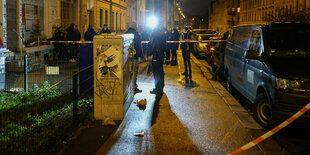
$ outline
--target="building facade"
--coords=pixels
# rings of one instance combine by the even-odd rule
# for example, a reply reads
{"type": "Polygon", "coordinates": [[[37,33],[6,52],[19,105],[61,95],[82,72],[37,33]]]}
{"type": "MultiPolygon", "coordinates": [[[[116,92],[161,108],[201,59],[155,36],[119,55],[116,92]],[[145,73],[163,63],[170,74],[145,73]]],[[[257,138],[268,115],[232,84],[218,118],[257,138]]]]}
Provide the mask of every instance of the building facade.
{"type": "Polygon", "coordinates": [[[219,32],[220,33],[224,33],[228,28],[239,24],[240,20],[240,0],[215,0],[217,1],[212,1],[210,6],[211,6],[209,10],[209,28],[219,32]]]}
{"type": "Polygon", "coordinates": [[[304,11],[305,12],[309,12],[310,6],[310,0],[241,0],[240,4],[241,6],[241,14],[240,12],[241,20],[241,24],[257,24],[280,20],[282,17],[282,21],[289,20],[288,17],[296,13],[304,11]]]}
{"type": "Polygon", "coordinates": [[[263,24],[268,22],[272,22],[281,21],[283,22],[291,20],[295,20],[294,17],[298,14],[303,12],[309,15],[310,9],[310,0],[217,0],[211,2],[211,6],[209,14],[209,28],[216,30],[222,33],[232,26],[236,25],[259,24],[263,24]]]}
{"type": "Polygon", "coordinates": [[[144,24],[145,18],[145,0],[1,0],[0,5],[0,25],[1,27],[0,36],[6,47],[12,51],[21,51],[24,46],[34,41],[46,39],[52,37],[53,32],[55,27],[61,26],[65,29],[72,24],[77,25],[80,32],[81,32],[82,38],[89,25],[92,25],[96,32],[103,28],[103,24],[107,24],[109,28],[112,32],[119,33],[124,32],[127,28],[129,22],[134,21],[138,23],[144,24]],[[130,15],[128,13],[132,14],[135,18],[130,21],[126,21],[130,15]],[[130,3],[127,1],[133,1],[130,3]]]}

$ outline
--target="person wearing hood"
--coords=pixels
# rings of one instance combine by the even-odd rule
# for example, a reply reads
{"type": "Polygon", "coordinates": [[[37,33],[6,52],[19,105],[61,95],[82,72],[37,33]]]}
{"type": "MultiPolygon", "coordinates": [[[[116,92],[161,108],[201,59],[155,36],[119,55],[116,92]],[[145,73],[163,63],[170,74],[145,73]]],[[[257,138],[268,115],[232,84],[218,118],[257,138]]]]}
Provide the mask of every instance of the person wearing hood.
{"type": "Polygon", "coordinates": [[[134,58],[133,64],[134,68],[134,76],[135,74],[134,80],[135,85],[134,87],[135,93],[139,93],[143,91],[139,89],[138,90],[137,79],[137,78],[139,70],[139,58],[144,58],[143,51],[142,53],[141,37],[137,30],[137,24],[134,22],[132,22],[129,28],[126,33],[127,34],[134,34],[134,48],[136,52],[136,53],[133,58],[134,58]]]}
{"type": "Polygon", "coordinates": [[[105,34],[111,34],[111,32],[108,28],[107,24],[104,24],[104,28],[100,31],[100,34],[104,33],[105,34]]]}
{"type": "Polygon", "coordinates": [[[84,37],[85,41],[93,41],[93,39],[96,34],[96,33],[91,25],[89,25],[88,30],[85,32],[84,37]]]}

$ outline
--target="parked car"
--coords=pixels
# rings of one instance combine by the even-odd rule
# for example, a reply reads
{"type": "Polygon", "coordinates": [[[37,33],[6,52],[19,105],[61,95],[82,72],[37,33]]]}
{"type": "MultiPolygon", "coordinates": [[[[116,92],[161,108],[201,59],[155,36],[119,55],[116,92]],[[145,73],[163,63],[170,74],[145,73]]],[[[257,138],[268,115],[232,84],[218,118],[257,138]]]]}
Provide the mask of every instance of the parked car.
{"type": "MultiPolygon", "coordinates": [[[[310,43],[310,23],[272,23],[274,24],[261,25],[241,26],[233,27],[228,38],[225,54],[225,75],[227,83],[227,89],[230,91],[237,90],[253,103],[252,108],[254,118],[264,127],[268,128],[274,126],[276,122],[289,118],[291,116],[306,105],[310,100],[310,43]]],[[[301,122],[310,123],[310,112],[308,112],[296,121],[301,122]]]]}
{"type": "Polygon", "coordinates": [[[200,41],[205,40],[209,40],[210,37],[214,37],[216,36],[216,32],[212,30],[208,29],[193,29],[192,31],[194,35],[195,35],[199,42],[194,44],[194,49],[193,54],[201,58],[206,58],[206,52],[208,47],[208,43],[204,43],[200,41]]]}

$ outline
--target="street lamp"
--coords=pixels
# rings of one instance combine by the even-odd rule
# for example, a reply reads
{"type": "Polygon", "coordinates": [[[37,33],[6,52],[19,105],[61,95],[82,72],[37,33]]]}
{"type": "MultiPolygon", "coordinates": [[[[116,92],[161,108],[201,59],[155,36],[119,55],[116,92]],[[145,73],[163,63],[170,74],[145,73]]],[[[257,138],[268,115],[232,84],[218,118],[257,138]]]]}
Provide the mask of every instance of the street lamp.
{"type": "Polygon", "coordinates": [[[192,18],[193,21],[196,19],[192,18]]]}
{"type": "Polygon", "coordinates": [[[178,10],[181,10],[179,6],[178,10]]]}
{"type": "Polygon", "coordinates": [[[179,3],[176,3],[176,6],[179,6],[179,3]]]}

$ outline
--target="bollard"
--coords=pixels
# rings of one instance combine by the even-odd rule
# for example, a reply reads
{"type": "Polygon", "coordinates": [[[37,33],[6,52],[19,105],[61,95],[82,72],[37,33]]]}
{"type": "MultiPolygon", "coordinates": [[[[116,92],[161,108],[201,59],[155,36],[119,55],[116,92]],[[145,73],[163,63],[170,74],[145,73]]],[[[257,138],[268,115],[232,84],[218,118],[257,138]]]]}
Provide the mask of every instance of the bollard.
{"type": "Polygon", "coordinates": [[[28,72],[27,65],[28,67],[27,62],[27,55],[24,55],[24,91],[27,92],[28,92],[28,72]]]}
{"type": "Polygon", "coordinates": [[[73,93],[72,97],[74,98],[72,98],[73,104],[73,125],[76,126],[77,126],[78,122],[78,104],[77,106],[78,102],[78,75],[77,71],[74,71],[73,74],[73,93]]]}

